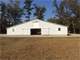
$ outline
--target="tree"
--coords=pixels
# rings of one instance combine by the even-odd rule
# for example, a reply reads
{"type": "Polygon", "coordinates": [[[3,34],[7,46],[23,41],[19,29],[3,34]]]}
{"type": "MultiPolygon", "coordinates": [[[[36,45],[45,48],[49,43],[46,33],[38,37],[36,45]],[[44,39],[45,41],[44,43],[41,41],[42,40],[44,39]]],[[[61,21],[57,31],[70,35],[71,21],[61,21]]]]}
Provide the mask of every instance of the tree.
{"type": "Polygon", "coordinates": [[[6,7],[5,3],[1,2],[0,7],[1,8],[0,11],[1,12],[0,17],[0,33],[3,33],[1,34],[6,33],[6,7]]]}
{"type": "Polygon", "coordinates": [[[9,16],[11,20],[10,24],[15,25],[15,24],[19,24],[21,21],[20,22],[20,17],[21,17],[23,13],[22,14],[22,10],[19,6],[19,1],[18,0],[13,3],[12,1],[10,5],[9,3],[7,6],[8,18],[9,16]]]}
{"type": "Polygon", "coordinates": [[[1,2],[0,7],[0,13],[1,11],[0,16],[0,33],[6,33],[6,28],[16,24],[20,23],[20,18],[22,14],[21,13],[21,8],[19,8],[19,6],[16,1],[15,3],[12,2],[8,4],[6,4],[3,2],[1,2]]]}
{"type": "Polygon", "coordinates": [[[80,0],[64,0],[66,4],[67,4],[70,11],[72,11],[72,14],[74,14],[72,21],[71,19],[71,23],[73,26],[73,33],[75,33],[79,31],[80,34],[80,2],[77,2],[80,0]]]}
{"type": "Polygon", "coordinates": [[[46,10],[46,8],[45,7],[37,6],[35,4],[35,13],[34,14],[37,18],[38,19],[44,20],[44,14],[46,10]]]}
{"type": "Polygon", "coordinates": [[[25,4],[24,8],[27,13],[27,17],[26,15],[27,20],[25,21],[29,21],[30,20],[31,12],[33,8],[32,7],[32,2],[34,1],[30,0],[25,0],[24,4],[25,2],[25,4]]]}
{"type": "MultiPolygon", "coordinates": [[[[57,15],[55,16],[59,17],[58,21],[56,22],[61,21],[60,23],[68,26],[72,28],[73,28],[73,29],[72,33],[76,33],[78,31],[76,29],[79,29],[80,31],[79,27],[80,27],[80,4],[77,2],[80,0],[61,0],[61,2],[59,6],[58,7],[57,0],[53,0],[54,7],[56,7],[56,11],[57,15]],[[79,26],[77,28],[76,28],[77,24],[79,26]]],[[[70,28],[70,30],[71,30],[71,29],[70,28]]]]}

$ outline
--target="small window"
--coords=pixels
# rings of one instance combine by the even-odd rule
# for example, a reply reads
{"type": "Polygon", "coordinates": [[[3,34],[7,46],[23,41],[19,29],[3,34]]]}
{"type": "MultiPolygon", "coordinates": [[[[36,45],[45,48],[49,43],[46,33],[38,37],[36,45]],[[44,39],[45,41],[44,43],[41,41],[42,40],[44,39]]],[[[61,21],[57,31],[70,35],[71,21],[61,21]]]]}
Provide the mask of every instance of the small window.
{"type": "Polygon", "coordinates": [[[61,31],[61,28],[58,28],[58,31],[61,31]]]}
{"type": "Polygon", "coordinates": [[[14,29],[12,29],[12,32],[14,32],[14,29]]]}

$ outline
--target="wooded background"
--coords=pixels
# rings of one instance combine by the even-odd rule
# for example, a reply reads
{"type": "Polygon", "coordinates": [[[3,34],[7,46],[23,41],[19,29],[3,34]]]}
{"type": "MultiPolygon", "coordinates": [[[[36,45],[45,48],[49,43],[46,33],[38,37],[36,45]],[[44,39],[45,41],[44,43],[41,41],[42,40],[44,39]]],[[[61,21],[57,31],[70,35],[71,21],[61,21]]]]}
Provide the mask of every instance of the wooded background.
{"type": "MultiPolygon", "coordinates": [[[[26,15],[26,19],[25,22],[30,21],[31,15],[32,15],[32,11],[35,10],[35,12],[33,12],[33,15],[36,16],[37,19],[45,20],[44,15],[45,17],[45,13],[47,8],[45,6],[41,6],[36,4],[32,4],[32,2],[35,0],[25,0],[24,2],[24,6],[25,7],[21,8],[20,9],[19,0],[15,0],[14,3],[12,0],[8,0],[11,2],[7,4],[2,1],[0,1],[0,34],[5,34],[6,32],[6,28],[12,26],[16,25],[17,24],[23,23],[21,20],[22,15],[26,15]]],[[[54,17],[53,15],[53,18],[50,18],[46,20],[53,23],[63,24],[62,25],[68,26],[68,32],[71,33],[75,33],[79,34],[80,32],[80,1],[78,0],[61,0],[61,2],[58,6],[57,0],[53,0],[51,1],[53,5],[52,10],[55,6],[56,11],[55,12],[56,13],[54,17]]],[[[54,12],[52,13],[54,14],[54,12]]]]}

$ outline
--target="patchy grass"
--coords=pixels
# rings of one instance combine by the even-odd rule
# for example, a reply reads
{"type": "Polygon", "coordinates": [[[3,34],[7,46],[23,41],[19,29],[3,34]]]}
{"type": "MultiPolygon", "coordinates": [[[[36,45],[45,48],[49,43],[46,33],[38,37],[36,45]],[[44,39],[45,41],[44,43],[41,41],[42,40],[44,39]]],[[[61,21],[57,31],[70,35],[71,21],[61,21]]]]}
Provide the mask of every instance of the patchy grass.
{"type": "Polygon", "coordinates": [[[58,37],[60,38],[56,37],[42,37],[44,38],[38,37],[24,37],[26,38],[22,37],[21,38],[19,37],[14,38],[16,37],[12,38],[14,37],[5,37],[3,38],[4,37],[0,38],[0,60],[80,60],[80,38],[78,37],[79,38],[75,37],[58,37]]]}

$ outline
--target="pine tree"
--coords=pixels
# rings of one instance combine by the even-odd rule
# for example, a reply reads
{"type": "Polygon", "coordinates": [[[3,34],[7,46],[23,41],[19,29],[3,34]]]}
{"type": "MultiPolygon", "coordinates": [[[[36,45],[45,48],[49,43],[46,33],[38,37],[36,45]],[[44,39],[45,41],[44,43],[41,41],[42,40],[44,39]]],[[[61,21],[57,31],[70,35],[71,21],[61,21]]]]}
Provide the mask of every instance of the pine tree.
{"type": "Polygon", "coordinates": [[[45,7],[37,6],[35,4],[35,11],[34,15],[35,15],[37,19],[44,20],[44,14],[46,10],[46,8],[45,7]]]}
{"type": "Polygon", "coordinates": [[[31,13],[33,9],[32,6],[32,2],[34,1],[30,0],[25,0],[24,5],[25,3],[24,10],[26,11],[26,15],[25,13],[27,20],[25,21],[29,21],[30,19],[31,13]]]}

